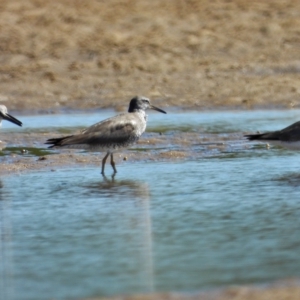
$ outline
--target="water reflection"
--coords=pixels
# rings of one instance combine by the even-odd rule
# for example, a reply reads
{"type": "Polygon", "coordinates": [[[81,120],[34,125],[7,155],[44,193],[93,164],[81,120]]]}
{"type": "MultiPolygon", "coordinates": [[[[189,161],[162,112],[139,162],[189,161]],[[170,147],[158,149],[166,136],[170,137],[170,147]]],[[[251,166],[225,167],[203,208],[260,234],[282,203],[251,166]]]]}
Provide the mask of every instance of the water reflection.
{"type": "MultiPolygon", "coordinates": [[[[149,292],[154,291],[153,253],[152,236],[152,224],[150,212],[150,195],[149,186],[146,182],[142,182],[137,180],[119,180],[114,177],[110,178],[104,176],[103,179],[83,184],[82,187],[87,192],[89,197],[94,197],[96,196],[109,198],[114,208],[113,211],[115,222],[115,226],[120,228],[123,234],[112,238],[116,239],[120,239],[117,244],[122,245],[118,252],[118,255],[124,255],[125,253],[135,261],[134,264],[138,267],[136,280],[140,290],[149,292]]],[[[125,269],[121,268],[118,272],[123,273],[125,269]]],[[[114,228],[112,232],[119,234],[114,228]]],[[[130,273],[127,275],[130,277],[130,273]]]]}
{"type": "MultiPolygon", "coordinates": [[[[22,175],[15,177],[3,178],[3,184],[0,188],[1,260],[0,298],[13,299],[13,288],[18,300],[70,299],[152,291],[189,291],[222,285],[255,282],[261,283],[278,278],[299,275],[299,242],[300,214],[300,177],[298,171],[300,156],[296,153],[276,148],[269,150],[263,145],[247,144],[234,136],[224,135],[224,131],[247,130],[258,128],[273,130],[272,126],[285,127],[278,123],[277,117],[269,124],[270,117],[264,113],[258,116],[254,111],[252,116],[243,114],[208,114],[202,118],[195,114],[190,126],[201,129],[199,134],[207,131],[222,131],[222,144],[214,144],[216,135],[208,135],[197,144],[198,135],[192,135],[186,144],[177,137],[178,142],[172,141],[171,146],[180,145],[176,150],[188,151],[189,144],[204,157],[173,162],[154,162],[147,158],[142,162],[137,162],[133,173],[131,164],[122,164],[122,170],[117,177],[99,177],[99,168],[78,168],[22,175]],[[232,120],[225,128],[212,128],[213,124],[221,119],[232,120]],[[195,143],[189,142],[195,136],[195,143]]],[[[174,119],[170,119],[166,124],[166,128],[172,128],[174,119]]],[[[293,123],[281,114],[281,122],[293,123]]]]}
{"type": "Polygon", "coordinates": [[[63,170],[55,172],[27,174],[11,181],[5,179],[4,183],[7,188],[15,186],[17,181],[19,187],[17,192],[14,188],[9,189],[13,200],[12,221],[10,223],[10,208],[2,210],[6,214],[5,228],[11,227],[12,222],[14,243],[5,240],[2,246],[5,250],[0,258],[2,262],[2,286],[6,286],[12,269],[14,274],[13,286],[15,291],[15,299],[45,300],[51,297],[57,299],[76,299],[81,297],[108,294],[119,294],[133,291],[140,292],[150,292],[154,290],[152,226],[150,210],[150,189],[147,182],[140,180],[128,180],[129,176],[121,178],[98,178],[98,169],[88,170],[82,169],[78,172],[63,170]],[[13,257],[14,263],[7,264],[13,257]]]}
{"type": "Polygon", "coordinates": [[[272,179],[272,181],[274,181],[278,184],[285,185],[289,185],[295,187],[299,187],[300,185],[300,173],[296,173],[292,172],[294,173],[288,173],[277,177],[272,179]]]}
{"type": "Polygon", "coordinates": [[[12,231],[11,208],[11,202],[9,198],[9,194],[4,187],[2,180],[0,178],[0,299],[11,300],[9,299],[14,299],[13,290],[13,267],[12,244],[12,231]]]}
{"type": "Polygon", "coordinates": [[[133,197],[142,200],[139,202],[149,202],[150,193],[149,192],[149,187],[147,183],[134,180],[122,179],[118,179],[114,176],[109,177],[103,176],[103,179],[86,183],[81,186],[93,195],[98,194],[104,195],[102,194],[104,193],[109,196],[120,195],[127,199],[132,199],[129,197],[133,197]]]}

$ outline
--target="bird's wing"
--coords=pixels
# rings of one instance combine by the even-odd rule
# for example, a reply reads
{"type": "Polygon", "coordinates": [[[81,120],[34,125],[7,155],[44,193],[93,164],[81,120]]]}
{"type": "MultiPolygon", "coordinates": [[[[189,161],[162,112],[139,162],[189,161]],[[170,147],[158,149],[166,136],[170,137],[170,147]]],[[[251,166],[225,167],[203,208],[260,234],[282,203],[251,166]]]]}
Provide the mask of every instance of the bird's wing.
{"type": "Polygon", "coordinates": [[[300,137],[300,121],[297,122],[285,128],[279,132],[280,134],[280,135],[279,139],[283,141],[299,141],[300,137]]]}
{"type": "Polygon", "coordinates": [[[132,117],[128,114],[123,114],[105,120],[101,122],[95,124],[91,126],[84,130],[79,134],[68,137],[60,141],[60,146],[77,144],[104,145],[115,143],[121,143],[125,142],[129,140],[133,137],[138,137],[139,135],[137,129],[137,121],[132,115],[132,117]]]}
{"type": "Polygon", "coordinates": [[[255,140],[253,139],[262,140],[266,140],[264,141],[271,140],[292,141],[296,141],[300,139],[300,121],[299,121],[281,130],[259,134],[255,134],[247,135],[245,136],[250,140],[255,140]]]}
{"type": "Polygon", "coordinates": [[[256,139],[265,140],[279,140],[280,138],[280,131],[274,131],[272,132],[268,132],[260,134],[258,138],[256,139]]]}
{"type": "Polygon", "coordinates": [[[264,141],[269,140],[279,140],[280,132],[281,131],[276,131],[272,132],[261,133],[253,134],[249,134],[245,135],[246,138],[251,141],[252,140],[260,140],[264,141]]]}

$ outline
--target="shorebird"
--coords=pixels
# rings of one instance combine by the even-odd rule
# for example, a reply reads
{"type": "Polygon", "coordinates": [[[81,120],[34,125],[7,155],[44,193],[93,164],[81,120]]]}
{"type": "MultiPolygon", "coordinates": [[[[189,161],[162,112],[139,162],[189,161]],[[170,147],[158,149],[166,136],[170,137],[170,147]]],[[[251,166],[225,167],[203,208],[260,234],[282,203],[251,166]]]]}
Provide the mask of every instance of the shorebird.
{"type": "Polygon", "coordinates": [[[147,117],[145,111],[148,109],[152,109],[167,114],[164,110],[158,108],[150,104],[150,99],[143,97],[137,96],[130,100],[128,113],[123,113],[97,123],[89,127],[78,134],[57,138],[48,139],[45,144],[51,144],[50,148],[59,147],[81,149],[85,149],[93,151],[107,152],[102,161],[102,165],[101,174],[104,175],[105,162],[110,154],[110,162],[115,174],[117,172],[113,158],[113,153],[122,149],[127,148],[137,142],[139,138],[146,129],[147,117]]]}
{"type": "Polygon", "coordinates": [[[299,150],[300,148],[300,121],[297,122],[281,130],[263,133],[245,135],[246,138],[251,141],[254,140],[270,143],[270,144],[282,146],[288,149],[295,150],[299,150]]]}
{"type": "Polygon", "coordinates": [[[0,127],[2,124],[2,120],[6,120],[11,122],[19,126],[22,126],[22,122],[15,118],[9,114],[8,115],[6,106],[2,105],[0,105],[0,127]]]}

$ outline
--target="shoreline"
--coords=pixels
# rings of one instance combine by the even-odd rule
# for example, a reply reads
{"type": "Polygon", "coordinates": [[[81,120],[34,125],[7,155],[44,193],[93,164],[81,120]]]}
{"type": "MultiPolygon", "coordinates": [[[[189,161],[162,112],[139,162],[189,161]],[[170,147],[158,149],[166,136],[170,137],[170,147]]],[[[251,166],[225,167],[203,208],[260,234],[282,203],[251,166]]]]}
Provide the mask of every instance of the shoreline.
{"type": "MultiPolygon", "coordinates": [[[[106,111],[116,114],[127,112],[128,106],[125,102],[123,107],[114,106],[106,107],[102,107],[100,106],[96,108],[87,107],[82,109],[78,109],[72,106],[68,107],[63,107],[54,111],[55,110],[47,110],[46,108],[41,110],[27,109],[22,110],[14,109],[8,111],[13,115],[21,117],[24,116],[49,115],[62,115],[81,114],[85,114],[101,112],[106,111]]],[[[294,107],[290,107],[268,104],[270,105],[259,106],[255,107],[247,108],[240,106],[227,106],[217,107],[219,106],[203,107],[204,108],[198,107],[188,106],[184,107],[180,106],[165,106],[164,109],[168,110],[167,113],[173,113],[180,112],[184,113],[193,112],[227,112],[232,111],[232,112],[255,111],[282,111],[299,110],[300,106],[294,107]]],[[[155,99],[150,102],[155,104],[155,99]]]]}
{"type": "Polygon", "coordinates": [[[96,297],[84,298],[80,300],[105,300],[103,299],[112,300],[300,300],[300,278],[290,278],[288,279],[283,279],[274,281],[270,283],[245,285],[231,285],[226,287],[211,289],[204,291],[190,292],[174,292],[152,293],[129,295],[121,295],[109,297],[96,297]]]}

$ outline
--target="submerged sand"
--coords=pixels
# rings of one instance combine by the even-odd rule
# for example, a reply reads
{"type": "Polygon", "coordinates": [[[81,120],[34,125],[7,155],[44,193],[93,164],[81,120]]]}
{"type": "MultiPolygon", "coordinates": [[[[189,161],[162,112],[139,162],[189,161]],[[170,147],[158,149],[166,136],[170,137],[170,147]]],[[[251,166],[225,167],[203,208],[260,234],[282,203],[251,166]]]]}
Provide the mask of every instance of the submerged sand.
{"type": "Polygon", "coordinates": [[[87,298],[82,300],[98,300],[102,299],[119,300],[300,300],[300,289],[299,280],[291,279],[289,280],[276,282],[271,285],[261,286],[262,287],[248,286],[234,286],[224,289],[217,290],[208,292],[194,293],[190,294],[176,293],[168,293],[152,294],[129,296],[120,296],[108,298],[87,298]]]}

